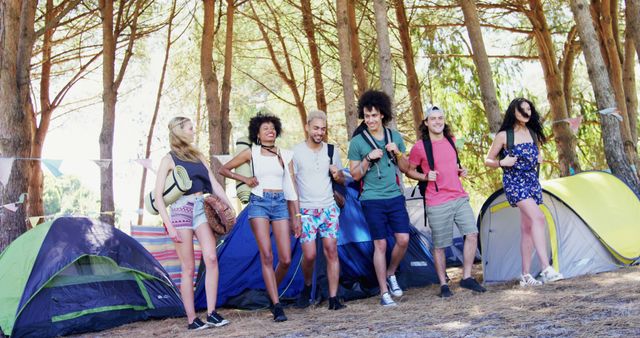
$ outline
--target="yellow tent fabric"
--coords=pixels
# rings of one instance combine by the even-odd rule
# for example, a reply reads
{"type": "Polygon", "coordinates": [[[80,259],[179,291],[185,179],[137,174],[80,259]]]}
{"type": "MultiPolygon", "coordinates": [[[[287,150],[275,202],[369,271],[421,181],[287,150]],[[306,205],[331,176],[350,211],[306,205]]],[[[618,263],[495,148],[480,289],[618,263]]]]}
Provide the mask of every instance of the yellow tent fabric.
{"type": "Polygon", "coordinates": [[[542,188],[557,197],[565,203],[579,215],[608,249],[613,254],[625,264],[631,264],[640,257],[640,200],[621,180],[608,173],[594,171],[542,182],[542,188]]]}

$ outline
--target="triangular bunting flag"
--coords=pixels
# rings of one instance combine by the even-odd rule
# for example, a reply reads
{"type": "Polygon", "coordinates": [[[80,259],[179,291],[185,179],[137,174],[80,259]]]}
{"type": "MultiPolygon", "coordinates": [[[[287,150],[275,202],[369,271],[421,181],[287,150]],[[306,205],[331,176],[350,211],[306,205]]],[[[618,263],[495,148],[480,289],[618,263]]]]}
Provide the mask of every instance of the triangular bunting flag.
{"type": "Polygon", "coordinates": [[[35,217],[30,217],[28,218],[30,223],[32,227],[35,227],[38,223],[40,219],[44,217],[45,216],[33,216],[35,217]]]}
{"type": "Polygon", "coordinates": [[[63,174],[59,169],[62,163],[62,160],[41,159],[42,164],[49,170],[54,177],[59,177],[63,175],[63,174]]]}
{"type": "Polygon", "coordinates": [[[0,183],[1,183],[3,187],[7,185],[11,172],[12,166],[13,163],[15,158],[0,158],[0,183]]]}
{"type": "Polygon", "coordinates": [[[579,128],[582,122],[583,117],[581,116],[577,116],[579,117],[571,118],[567,119],[568,122],[573,133],[576,134],[577,134],[579,128]]]}
{"type": "Polygon", "coordinates": [[[141,165],[145,168],[155,173],[156,172],[152,165],[152,160],[148,158],[144,159],[137,159],[134,161],[141,165]]]}
{"type": "Polygon", "coordinates": [[[16,203],[11,203],[3,205],[3,207],[11,211],[11,212],[15,212],[17,210],[18,206],[16,203]]]}
{"type": "Polygon", "coordinates": [[[111,161],[109,160],[93,160],[93,162],[97,164],[101,169],[107,169],[111,163],[111,161]]]}

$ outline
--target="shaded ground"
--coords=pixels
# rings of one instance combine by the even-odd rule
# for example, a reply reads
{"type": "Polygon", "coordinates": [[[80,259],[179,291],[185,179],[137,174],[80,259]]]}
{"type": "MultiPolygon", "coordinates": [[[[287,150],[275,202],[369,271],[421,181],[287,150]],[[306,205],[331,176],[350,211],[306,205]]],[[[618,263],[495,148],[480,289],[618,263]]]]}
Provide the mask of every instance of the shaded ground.
{"type": "MultiPolygon", "coordinates": [[[[232,323],[226,327],[209,329],[195,333],[186,331],[186,318],[180,318],[157,321],[138,322],[106,331],[85,335],[89,337],[197,337],[201,336],[252,337],[281,336],[291,337],[318,336],[346,337],[355,336],[406,337],[443,337],[528,336],[548,337],[561,336],[583,336],[640,337],[640,266],[614,272],[577,278],[534,288],[522,288],[514,284],[489,286],[486,294],[474,294],[458,287],[460,269],[451,269],[453,298],[444,300],[437,297],[438,290],[436,286],[407,290],[398,307],[394,308],[382,308],[377,297],[349,302],[347,309],[335,312],[326,309],[326,302],[317,307],[304,310],[286,309],[290,321],[274,324],[268,311],[245,311],[226,309],[219,310],[232,323]]],[[[473,274],[481,275],[480,269],[476,266],[473,274]]]]}

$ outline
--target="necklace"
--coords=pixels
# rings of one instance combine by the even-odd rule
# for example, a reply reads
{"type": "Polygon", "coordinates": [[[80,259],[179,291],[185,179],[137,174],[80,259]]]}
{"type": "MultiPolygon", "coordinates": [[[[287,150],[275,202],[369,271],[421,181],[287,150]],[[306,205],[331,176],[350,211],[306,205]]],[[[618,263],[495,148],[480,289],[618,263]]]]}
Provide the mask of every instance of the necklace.
{"type": "Polygon", "coordinates": [[[262,148],[267,149],[273,149],[277,146],[273,145],[268,146],[264,145],[261,145],[262,148]]]}

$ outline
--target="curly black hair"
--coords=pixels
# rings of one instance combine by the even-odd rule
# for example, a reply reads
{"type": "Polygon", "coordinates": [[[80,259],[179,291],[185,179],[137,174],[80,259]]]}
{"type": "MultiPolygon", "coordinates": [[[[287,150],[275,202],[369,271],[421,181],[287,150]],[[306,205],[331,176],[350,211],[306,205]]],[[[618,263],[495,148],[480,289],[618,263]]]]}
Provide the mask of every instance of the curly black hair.
{"type": "Polygon", "coordinates": [[[370,110],[374,107],[383,115],[382,122],[385,127],[392,118],[392,113],[391,100],[387,94],[381,91],[375,90],[368,90],[362,94],[358,100],[358,107],[357,105],[358,117],[360,119],[364,119],[364,109],[370,110]]]}
{"type": "Polygon", "coordinates": [[[526,124],[527,127],[533,131],[536,135],[538,139],[537,141],[541,144],[546,143],[546,138],[543,132],[542,125],[540,121],[540,116],[532,102],[524,98],[517,98],[512,100],[507,109],[505,113],[504,119],[499,131],[505,131],[508,129],[513,129],[513,128],[517,121],[515,114],[517,111],[522,113],[521,105],[526,102],[528,103],[531,109],[531,115],[528,122],[526,124]]]}
{"type": "Polygon", "coordinates": [[[276,137],[280,136],[282,129],[282,125],[280,120],[277,116],[267,113],[263,112],[259,112],[258,114],[250,119],[248,128],[249,134],[249,139],[252,143],[256,144],[260,144],[258,138],[259,131],[262,124],[267,123],[273,124],[276,131],[276,137]]]}

